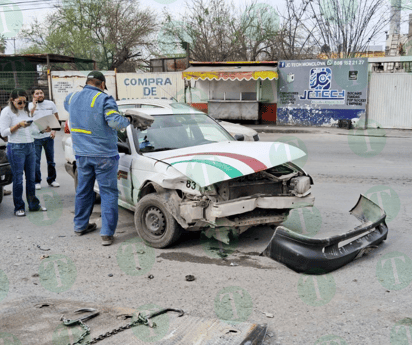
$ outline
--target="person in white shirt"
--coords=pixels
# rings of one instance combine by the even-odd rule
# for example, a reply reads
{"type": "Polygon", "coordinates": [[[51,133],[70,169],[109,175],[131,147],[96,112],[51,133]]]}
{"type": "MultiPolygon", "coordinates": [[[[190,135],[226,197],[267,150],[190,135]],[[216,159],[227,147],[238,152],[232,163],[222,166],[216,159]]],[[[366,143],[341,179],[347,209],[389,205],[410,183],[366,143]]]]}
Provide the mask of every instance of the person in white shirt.
{"type": "Polygon", "coordinates": [[[25,173],[26,183],[26,197],[30,211],[47,211],[47,208],[41,206],[39,201],[35,194],[35,157],[34,140],[32,136],[32,132],[39,132],[37,126],[32,126],[33,118],[29,116],[27,95],[24,89],[16,89],[11,92],[7,107],[1,111],[0,120],[0,132],[3,137],[8,137],[7,156],[13,175],[12,179],[13,183],[13,190],[14,212],[17,217],[25,216],[25,204],[23,200],[23,172],[25,173]]]}
{"type": "MultiPolygon", "coordinates": [[[[42,150],[44,147],[47,163],[47,169],[48,173],[47,182],[50,187],[58,187],[61,185],[56,180],[56,171],[54,159],[54,145],[55,131],[51,131],[51,133],[45,133],[33,134],[36,154],[35,184],[36,189],[41,189],[41,156],[42,150]]],[[[33,89],[32,92],[33,101],[29,105],[29,110],[35,121],[45,116],[54,115],[59,120],[56,104],[49,100],[45,100],[44,94],[41,89],[33,89]]]]}

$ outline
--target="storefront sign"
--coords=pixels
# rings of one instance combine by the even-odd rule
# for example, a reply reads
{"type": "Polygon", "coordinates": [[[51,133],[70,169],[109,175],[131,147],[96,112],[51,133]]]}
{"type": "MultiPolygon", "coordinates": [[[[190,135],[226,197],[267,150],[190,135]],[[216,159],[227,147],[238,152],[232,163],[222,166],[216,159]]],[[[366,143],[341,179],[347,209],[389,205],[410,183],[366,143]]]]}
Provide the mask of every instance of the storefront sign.
{"type": "Polygon", "coordinates": [[[368,61],[362,57],[355,59],[286,61],[280,61],[279,66],[279,88],[278,123],[313,125],[336,124],[339,119],[350,119],[358,117],[364,113],[367,101],[368,61]]]}

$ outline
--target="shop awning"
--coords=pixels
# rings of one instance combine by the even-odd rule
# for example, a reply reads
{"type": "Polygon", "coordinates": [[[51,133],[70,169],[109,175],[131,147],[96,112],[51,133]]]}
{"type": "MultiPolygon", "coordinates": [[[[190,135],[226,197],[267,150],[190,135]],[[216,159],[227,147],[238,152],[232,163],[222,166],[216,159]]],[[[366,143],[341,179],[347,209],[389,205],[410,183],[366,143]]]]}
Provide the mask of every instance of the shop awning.
{"type": "Polygon", "coordinates": [[[187,80],[218,80],[231,81],[238,80],[236,81],[247,80],[245,81],[254,80],[263,80],[267,79],[269,80],[278,79],[277,67],[273,66],[262,66],[255,64],[252,66],[237,66],[228,64],[223,66],[191,66],[183,72],[183,78],[187,80]]]}

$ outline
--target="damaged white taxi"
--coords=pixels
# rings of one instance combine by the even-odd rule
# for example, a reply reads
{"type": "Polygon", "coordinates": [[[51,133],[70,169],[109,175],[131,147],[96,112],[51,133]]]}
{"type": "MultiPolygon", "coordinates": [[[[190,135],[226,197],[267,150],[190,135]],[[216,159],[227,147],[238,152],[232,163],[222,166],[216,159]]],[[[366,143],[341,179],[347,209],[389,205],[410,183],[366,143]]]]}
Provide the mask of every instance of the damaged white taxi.
{"type": "MultiPolygon", "coordinates": [[[[134,212],[135,228],[140,237],[153,247],[164,248],[176,242],[184,231],[229,231],[239,235],[251,227],[262,224],[278,226],[264,254],[299,272],[309,272],[316,268],[315,274],[331,271],[360,256],[386,239],[388,231],[385,222],[386,213],[378,206],[362,195],[351,212],[362,223],[352,231],[324,239],[305,237],[279,225],[285,220],[292,209],[313,206],[314,198],[311,193],[312,178],[302,169],[292,162],[306,155],[303,151],[294,146],[279,142],[253,142],[237,141],[217,122],[202,112],[190,109],[175,111],[168,109],[128,109],[124,113],[132,118],[135,124],[118,133],[119,164],[118,175],[119,205],[134,212]]],[[[68,161],[65,168],[72,176],[76,176],[75,162],[68,161]]],[[[64,148],[71,154],[71,140],[64,148]]],[[[94,190],[98,193],[97,183],[94,190]]]]}

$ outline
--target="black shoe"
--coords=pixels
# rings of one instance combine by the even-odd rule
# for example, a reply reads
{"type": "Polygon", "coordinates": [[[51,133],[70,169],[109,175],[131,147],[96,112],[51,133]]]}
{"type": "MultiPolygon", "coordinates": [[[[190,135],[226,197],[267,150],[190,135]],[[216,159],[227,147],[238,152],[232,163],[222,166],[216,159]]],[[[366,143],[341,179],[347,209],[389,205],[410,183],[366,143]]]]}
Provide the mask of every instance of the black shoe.
{"type": "Polygon", "coordinates": [[[93,231],[97,229],[97,227],[96,223],[89,223],[87,228],[83,230],[79,231],[74,231],[76,235],[80,236],[93,231]]]}

